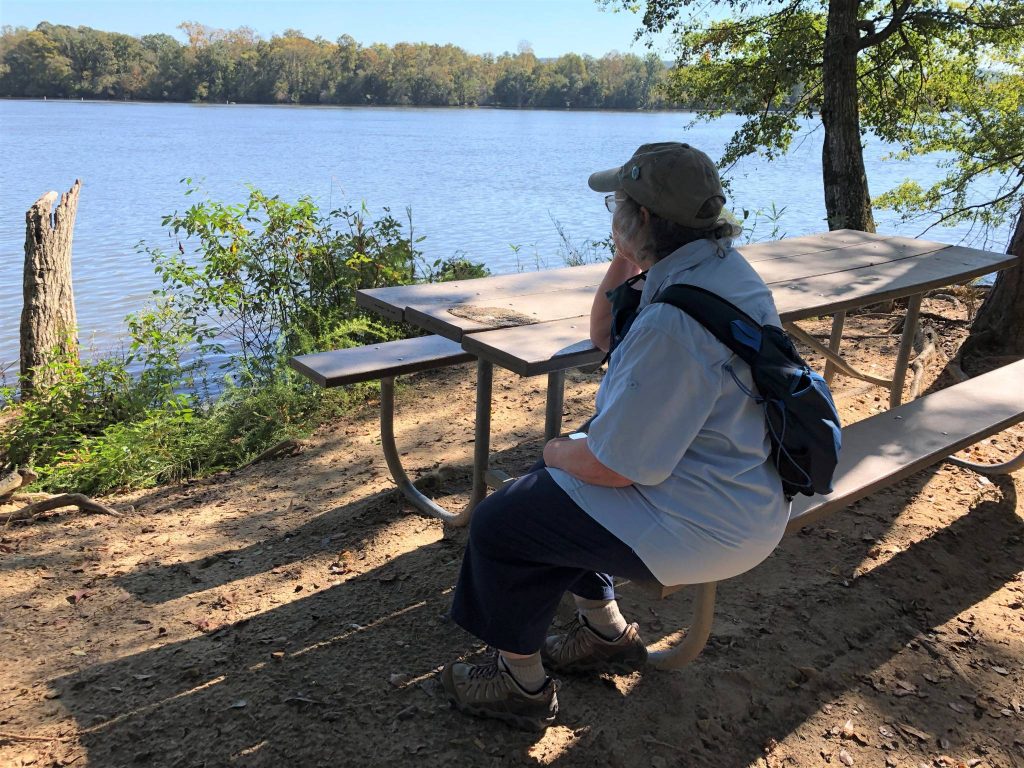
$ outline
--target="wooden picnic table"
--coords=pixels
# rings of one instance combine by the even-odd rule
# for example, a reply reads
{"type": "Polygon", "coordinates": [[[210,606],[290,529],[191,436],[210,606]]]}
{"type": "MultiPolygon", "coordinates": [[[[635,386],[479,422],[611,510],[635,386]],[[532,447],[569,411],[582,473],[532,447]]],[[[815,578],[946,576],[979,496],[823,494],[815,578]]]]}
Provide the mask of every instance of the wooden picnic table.
{"type": "MultiPolygon", "coordinates": [[[[783,324],[791,334],[826,357],[826,379],[839,372],[890,388],[890,406],[899,406],[924,292],[963,282],[1012,266],[1017,260],[1011,255],[917,239],[844,230],[742,246],[738,248],[770,287],[783,324]],[[908,298],[906,318],[891,380],[858,371],[839,355],[846,311],[901,298],[908,298]],[[829,344],[825,346],[795,325],[795,321],[825,315],[834,316],[829,344]]],[[[491,389],[494,363],[524,376],[549,374],[545,432],[548,439],[560,433],[565,370],[600,362],[604,354],[589,342],[589,313],[594,294],[607,268],[605,263],[536,272],[511,274],[453,282],[372,289],[356,292],[359,306],[393,320],[401,320],[461,344],[463,349],[477,358],[476,434],[471,508],[485,496],[488,483],[496,486],[508,478],[487,472],[490,437],[491,389]]]]}

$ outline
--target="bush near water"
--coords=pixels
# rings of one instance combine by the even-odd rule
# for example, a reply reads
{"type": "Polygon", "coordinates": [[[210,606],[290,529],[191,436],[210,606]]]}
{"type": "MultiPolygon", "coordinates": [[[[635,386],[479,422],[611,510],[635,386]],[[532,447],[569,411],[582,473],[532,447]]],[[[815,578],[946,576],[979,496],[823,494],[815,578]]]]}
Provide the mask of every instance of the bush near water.
{"type": "MultiPolygon", "coordinates": [[[[487,269],[460,256],[425,263],[409,218],[405,225],[388,211],[373,221],[364,207],[323,212],[307,197],[291,203],[252,188],[246,202],[234,205],[205,200],[163,220],[175,243],[170,250],[140,244],[164,283],[149,307],[126,318],[127,340],[121,352],[88,360],[54,359],[55,385],[19,404],[17,386],[0,388],[4,429],[0,437],[0,456],[17,465],[32,465],[40,475],[37,488],[90,493],[149,486],[239,466],[283,440],[308,434],[318,423],[366,396],[377,385],[367,384],[324,391],[293,372],[286,363],[294,355],[393,339],[410,333],[407,328],[366,317],[355,305],[356,289],[483,276],[487,269]]],[[[186,195],[197,193],[190,182],[186,195]]]]}

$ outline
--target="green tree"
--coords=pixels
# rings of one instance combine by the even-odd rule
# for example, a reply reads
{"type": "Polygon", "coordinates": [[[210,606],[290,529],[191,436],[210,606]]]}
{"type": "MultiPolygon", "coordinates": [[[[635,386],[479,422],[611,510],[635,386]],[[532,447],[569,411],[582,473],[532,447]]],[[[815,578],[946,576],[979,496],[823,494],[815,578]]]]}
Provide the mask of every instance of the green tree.
{"type": "MultiPolygon", "coordinates": [[[[714,0],[697,8],[696,0],[645,0],[642,33],[671,30],[677,35],[679,65],[667,82],[670,96],[695,101],[705,116],[717,116],[730,107],[748,118],[729,142],[722,162],[728,164],[748,154],[763,152],[770,157],[786,150],[804,118],[819,118],[824,131],[823,180],[829,227],[875,230],[862,150],[863,133],[868,130],[913,152],[918,145],[917,125],[950,105],[946,98],[935,102],[935,78],[942,77],[949,59],[972,62],[971,76],[979,83],[992,63],[991,53],[1005,46],[1019,47],[1024,36],[1024,4],[1019,0],[971,0],[965,3],[933,0],[771,0],[752,6],[744,0],[714,0]],[[708,9],[722,9],[731,15],[721,21],[709,21],[708,9]]],[[[605,5],[636,6],[629,0],[597,0],[605,5]]]]}
{"type": "Polygon", "coordinates": [[[537,66],[537,60],[532,50],[525,48],[515,55],[505,53],[498,57],[496,64],[498,72],[494,88],[494,102],[501,106],[520,107],[528,106],[533,98],[536,81],[535,70],[537,66]]]}
{"type": "Polygon", "coordinates": [[[74,81],[70,60],[62,54],[57,45],[43,33],[39,31],[9,33],[5,30],[4,37],[12,36],[13,40],[5,44],[2,49],[3,72],[0,78],[0,94],[24,96],[66,96],[74,81]]]}
{"type": "Polygon", "coordinates": [[[153,66],[153,74],[146,86],[144,97],[153,100],[161,100],[182,101],[188,99],[187,86],[188,74],[183,49],[176,39],[166,34],[143,35],[141,43],[147,57],[153,66]]]}
{"type": "MultiPolygon", "coordinates": [[[[940,153],[946,174],[928,189],[911,180],[880,198],[880,202],[901,212],[906,219],[939,214],[939,222],[967,223],[990,230],[1016,216],[1017,223],[1007,251],[1024,260],[1024,90],[1024,48],[1014,34],[982,57],[974,51],[951,57],[927,85],[927,96],[939,108],[916,121],[914,142],[908,144],[913,154],[940,153]]],[[[967,359],[979,354],[1024,355],[1024,268],[1018,266],[1001,273],[976,318],[961,354],[967,359]]]]}
{"type": "Polygon", "coordinates": [[[342,35],[336,42],[307,37],[293,28],[264,41],[246,26],[233,30],[217,29],[191,20],[179,25],[185,44],[166,34],[134,37],[92,29],[42,23],[34,30],[3,28],[0,32],[0,96],[82,96],[110,98],[257,103],[403,104],[441,106],[494,104],[519,107],[540,106],[555,108],[635,108],[655,105],[654,92],[663,73],[662,63],[652,54],[642,62],[634,56],[600,59],[570,54],[540,63],[525,42],[516,54],[472,55],[454,45],[403,44],[362,46],[350,36],[342,35]],[[611,62],[629,62],[624,68],[611,62]]]}

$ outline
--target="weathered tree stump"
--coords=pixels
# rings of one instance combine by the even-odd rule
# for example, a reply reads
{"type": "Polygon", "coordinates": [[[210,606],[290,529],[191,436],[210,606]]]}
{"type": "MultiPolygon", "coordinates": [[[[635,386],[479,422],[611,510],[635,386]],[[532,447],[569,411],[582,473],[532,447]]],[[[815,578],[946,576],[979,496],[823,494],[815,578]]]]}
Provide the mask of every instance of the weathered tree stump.
{"type": "Polygon", "coordinates": [[[11,495],[17,490],[24,486],[29,485],[37,479],[38,475],[30,468],[20,467],[22,468],[15,467],[8,470],[0,470],[0,502],[4,502],[11,495]]]}
{"type": "Polygon", "coordinates": [[[53,380],[45,365],[56,359],[77,359],[76,316],[72,286],[71,258],[73,229],[76,217],[81,182],[77,179],[71,189],[60,197],[59,205],[54,209],[58,193],[49,192],[34,203],[26,214],[26,227],[24,281],[24,301],[20,329],[20,371],[22,378],[22,398],[30,397],[33,391],[45,389],[53,380]]]}

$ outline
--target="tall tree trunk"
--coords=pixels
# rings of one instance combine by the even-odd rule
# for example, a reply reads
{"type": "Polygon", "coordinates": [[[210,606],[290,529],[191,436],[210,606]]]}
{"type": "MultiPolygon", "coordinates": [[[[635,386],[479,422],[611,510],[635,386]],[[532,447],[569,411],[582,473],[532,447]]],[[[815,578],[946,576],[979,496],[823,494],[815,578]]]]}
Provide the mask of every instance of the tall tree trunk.
{"type": "Polygon", "coordinates": [[[824,129],[824,143],[822,152],[824,191],[829,230],[846,228],[871,232],[875,231],[861,142],[858,104],[857,63],[859,36],[857,22],[858,0],[830,0],[823,56],[823,80],[825,89],[822,100],[821,117],[824,129]]]}
{"type": "Polygon", "coordinates": [[[77,359],[76,316],[72,286],[71,256],[73,232],[81,183],[77,179],[72,188],[61,196],[57,209],[53,210],[57,192],[48,193],[35,202],[26,214],[26,233],[23,287],[24,299],[20,329],[20,371],[22,378],[22,398],[30,397],[33,392],[41,390],[53,382],[44,365],[55,359],[77,359]]]}
{"type": "Polygon", "coordinates": [[[977,314],[968,337],[962,345],[960,355],[965,361],[970,357],[985,355],[1008,356],[1024,356],[1024,209],[1023,207],[1006,252],[1017,257],[1018,264],[1000,272],[991,291],[977,314]]]}

